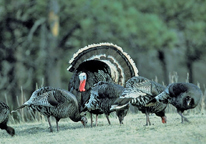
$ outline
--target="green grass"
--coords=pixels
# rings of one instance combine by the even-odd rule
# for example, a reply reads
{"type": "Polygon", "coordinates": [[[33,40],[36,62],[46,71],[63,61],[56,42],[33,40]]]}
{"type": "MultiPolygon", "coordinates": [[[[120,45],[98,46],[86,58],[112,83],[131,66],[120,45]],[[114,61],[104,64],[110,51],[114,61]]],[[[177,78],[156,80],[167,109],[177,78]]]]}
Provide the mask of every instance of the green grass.
{"type": "Polygon", "coordinates": [[[160,118],[154,115],[151,115],[150,118],[152,125],[150,126],[145,126],[145,114],[133,114],[129,113],[125,118],[124,123],[122,126],[119,125],[118,120],[115,116],[111,116],[110,119],[112,124],[109,126],[106,119],[104,115],[99,119],[97,127],[90,128],[90,121],[85,129],[80,122],[75,123],[69,119],[64,119],[60,120],[59,125],[60,131],[57,133],[56,128],[55,122],[53,119],[52,123],[54,131],[53,133],[49,132],[48,125],[47,121],[27,122],[23,122],[16,124],[9,124],[14,127],[16,131],[16,134],[13,138],[4,131],[0,131],[0,135],[1,139],[0,143],[7,144],[19,143],[23,144],[34,143],[70,143],[82,143],[80,144],[93,143],[97,144],[100,143],[112,143],[110,144],[117,143],[121,144],[124,143],[139,143],[144,144],[173,143],[190,144],[196,143],[201,144],[206,143],[206,133],[205,124],[206,114],[189,114],[185,116],[190,120],[190,123],[180,123],[180,117],[177,113],[171,114],[166,114],[168,119],[167,124],[162,124],[160,118]]]}

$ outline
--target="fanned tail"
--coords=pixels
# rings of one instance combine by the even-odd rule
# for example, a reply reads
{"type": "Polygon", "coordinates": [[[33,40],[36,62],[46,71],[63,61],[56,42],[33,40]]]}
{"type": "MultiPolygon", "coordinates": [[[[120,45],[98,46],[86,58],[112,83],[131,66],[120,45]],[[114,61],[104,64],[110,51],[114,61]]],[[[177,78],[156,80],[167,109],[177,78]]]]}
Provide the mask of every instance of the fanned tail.
{"type": "MultiPolygon", "coordinates": [[[[69,60],[70,65],[68,69],[67,70],[71,72],[75,71],[76,70],[81,66],[79,65],[83,65],[89,62],[94,62],[98,65],[98,63],[101,64],[101,62],[107,65],[108,69],[109,72],[110,70],[111,76],[114,82],[120,85],[124,85],[127,80],[134,76],[138,76],[138,70],[134,62],[131,58],[127,53],[123,52],[122,48],[116,45],[109,43],[101,43],[99,44],[93,44],[85,47],[81,49],[75,53],[70,61],[69,60]]],[[[90,63],[90,66],[94,64],[90,63]]]]}

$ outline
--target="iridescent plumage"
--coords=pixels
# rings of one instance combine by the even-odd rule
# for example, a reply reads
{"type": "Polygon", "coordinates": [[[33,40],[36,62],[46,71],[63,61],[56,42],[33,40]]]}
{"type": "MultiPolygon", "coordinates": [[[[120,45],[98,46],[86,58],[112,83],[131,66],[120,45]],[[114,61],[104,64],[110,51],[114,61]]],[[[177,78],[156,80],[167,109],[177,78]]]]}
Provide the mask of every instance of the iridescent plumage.
{"type": "Polygon", "coordinates": [[[120,97],[115,101],[115,105],[112,106],[112,109],[116,109],[121,108],[130,104],[131,104],[136,107],[142,112],[146,114],[146,125],[151,125],[149,118],[149,114],[151,113],[155,113],[156,115],[161,117],[163,123],[166,123],[165,109],[166,109],[167,104],[166,104],[159,102],[154,105],[150,107],[146,107],[147,102],[154,98],[157,95],[163,91],[164,91],[165,87],[155,82],[143,77],[139,76],[137,77],[133,77],[127,81],[125,90],[124,91],[120,97]]]}
{"type": "Polygon", "coordinates": [[[188,109],[192,109],[196,107],[199,103],[203,94],[202,95],[202,91],[195,85],[191,83],[172,83],[161,93],[147,103],[147,106],[151,106],[154,105],[159,102],[168,103],[169,103],[176,107],[177,109],[178,114],[181,116],[181,122],[183,123],[184,120],[188,122],[189,122],[187,118],[183,116],[183,112],[188,109]]]}
{"type": "Polygon", "coordinates": [[[66,90],[50,87],[43,87],[33,92],[29,100],[24,103],[23,105],[16,109],[16,110],[22,108],[26,106],[32,108],[32,109],[37,111],[46,116],[47,116],[50,127],[50,131],[53,132],[49,117],[51,116],[55,117],[57,126],[57,131],[59,130],[58,123],[58,122],[61,118],[65,118],[69,117],[72,121],[76,122],[81,121],[84,126],[87,122],[87,118],[79,114],[78,103],[75,96],[71,93],[66,90]]]}
{"type": "MultiPolygon", "coordinates": [[[[80,113],[81,112],[86,110],[84,108],[90,97],[90,91],[93,86],[100,81],[102,81],[114,83],[124,86],[126,81],[130,78],[138,75],[138,70],[134,62],[128,54],[124,52],[122,48],[116,45],[109,43],[102,43],[98,44],[93,44],[80,49],[75,53],[69,62],[70,64],[69,68],[67,70],[74,73],[69,83],[68,90],[76,96],[78,101],[80,113]],[[86,76],[86,80],[83,81],[78,78],[84,73],[86,76]]],[[[97,114],[102,114],[102,112],[98,110],[94,110],[89,112],[99,115],[97,114]]],[[[91,127],[93,122],[91,118],[91,127]]],[[[92,114],[91,117],[92,119],[92,114]]],[[[97,118],[96,121],[97,123],[97,118]]]]}

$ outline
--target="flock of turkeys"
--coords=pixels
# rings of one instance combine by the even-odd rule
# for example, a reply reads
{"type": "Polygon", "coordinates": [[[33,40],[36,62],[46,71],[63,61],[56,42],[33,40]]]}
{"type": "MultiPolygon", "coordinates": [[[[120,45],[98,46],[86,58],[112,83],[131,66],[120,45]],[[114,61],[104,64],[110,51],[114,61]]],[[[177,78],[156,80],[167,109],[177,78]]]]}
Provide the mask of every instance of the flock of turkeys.
{"type": "MultiPolygon", "coordinates": [[[[154,113],[161,118],[163,124],[167,122],[165,111],[168,104],[172,104],[177,109],[177,113],[181,116],[181,122],[189,120],[181,114],[185,111],[184,110],[195,108],[201,100],[202,94],[201,90],[196,85],[189,83],[172,83],[166,87],[160,84],[146,78],[138,75],[138,70],[132,58],[118,46],[110,43],[101,43],[87,46],[77,51],[69,62],[70,66],[67,70],[73,73],[73,75],[69,82],[68,90],[50,87],[43,87],[33,92],[29,100],[27,101],[21,106],[12,111],[13,112],[25,107],[30,107],[31,109],[39,112],[47,117],[51,133],[53,130],[50,121],[50,116],[53,116],[56,120],[57,131],[59,130],[58,123],[60,119],[69,117],[72,121],[77,122],[81,121],[84,127],[86,125],[87,119],[84,112],[88,111],[91,115],[91,126],[93,125],[92,114],[96,114],[96,126],[97,124],[99,114],[105,114],[110,125],[109,114],[115,111],[119,119],[119,123],[122,124],[125,117],[131,105],[137,107],[137,109],[146,115],[146,125],[151,125],[149,114],[154,113]]],[[[15,130],[11,127],[7,126],[10,112],[9,107],[4,103],[0,101],[0,128],[6,130],[11,136],[15,135],[15,130]]]]}

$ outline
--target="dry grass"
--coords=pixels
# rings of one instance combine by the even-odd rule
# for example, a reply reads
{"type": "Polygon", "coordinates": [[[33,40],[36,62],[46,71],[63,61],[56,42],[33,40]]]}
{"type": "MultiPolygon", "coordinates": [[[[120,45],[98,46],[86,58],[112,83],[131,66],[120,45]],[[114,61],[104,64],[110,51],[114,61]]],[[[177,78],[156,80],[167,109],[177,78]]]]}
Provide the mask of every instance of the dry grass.
{"type": "Polygon", "coordinates": [[[145,122],[145,115],[141,114],[128,114],[125,118],[124,125],[120,126],[116,117],[112,116],[110,117],[112,125],[108,125],[106,118],[103,116],[99,119],[98,126],[91,128],[89,122],[85,129],[80,122],[76,123],[73,122],[69,119],[62,119],[59,123],[60,131],[56,133],[55,121],[52,121],[54,132],[50,134],[48,127],[48,123],[45,121],[32,122],[26,123],[27,122],[22,122],[18,124],[9,124],[14,127],[16,131],[16,134],[13,138],[4,131],[0,131],[0,135],[1,139],[0,143],[7,144],[19,143],[23,144],[34,143],[79,143],[113,143],[129,143],[154,144],[163,143],[190,144],[196,143],[201,144],[206,143],[206,128],[205,124],[206,116],[205,114],[201,114],[193,115],[195,114],[190,114],[186,116],[192,123],[180,123],[180,115],[176,114],[166,114],[168,119],[167,124],[162,124],[160,118],[154,115],[150,115],[150,119],[153,125],[149,126],[144,126],[145,122]]]}

